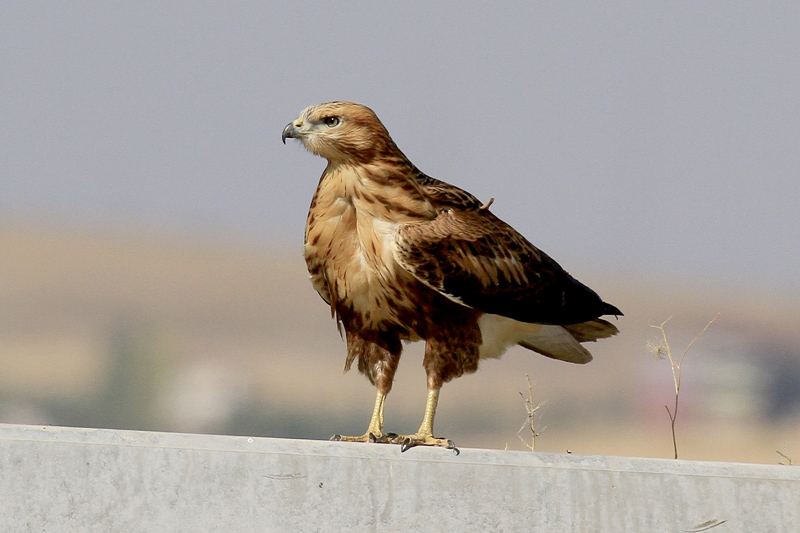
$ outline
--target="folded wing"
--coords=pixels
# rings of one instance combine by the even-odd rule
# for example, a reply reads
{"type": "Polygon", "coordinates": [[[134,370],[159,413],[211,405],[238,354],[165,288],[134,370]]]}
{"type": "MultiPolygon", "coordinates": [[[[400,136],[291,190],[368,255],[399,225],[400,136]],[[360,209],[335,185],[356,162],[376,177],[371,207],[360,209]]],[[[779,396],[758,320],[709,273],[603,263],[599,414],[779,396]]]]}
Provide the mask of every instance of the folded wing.
{"type": "Polygon", "coordinates": [[[602,301],[596,293],[573,278],[552,259],[534,246],[512,228],[485,208],[461,209],[455,207],[442,209],[439,215],[431,221],[407,224],[399,228],[395,241],[395,257],[400,265],[425,284],[450,298],[470,307],[523,322],[560,325],[577,324],[593,320],[602,315],[622,315],[617,308],[602,301]]]}

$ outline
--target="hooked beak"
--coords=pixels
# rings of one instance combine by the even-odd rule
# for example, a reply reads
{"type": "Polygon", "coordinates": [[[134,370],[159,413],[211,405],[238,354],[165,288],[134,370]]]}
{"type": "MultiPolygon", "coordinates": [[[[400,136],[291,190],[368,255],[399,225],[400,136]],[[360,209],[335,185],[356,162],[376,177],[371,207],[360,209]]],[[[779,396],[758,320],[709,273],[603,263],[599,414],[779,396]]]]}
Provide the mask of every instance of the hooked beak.
{"type": "Polygon", "coordinates": [[[297,129],[293,122],[288,124],[283,130],[282,135],[282,141],[284,145],[287,138],[299,138],[300,134],[297,129]]]}

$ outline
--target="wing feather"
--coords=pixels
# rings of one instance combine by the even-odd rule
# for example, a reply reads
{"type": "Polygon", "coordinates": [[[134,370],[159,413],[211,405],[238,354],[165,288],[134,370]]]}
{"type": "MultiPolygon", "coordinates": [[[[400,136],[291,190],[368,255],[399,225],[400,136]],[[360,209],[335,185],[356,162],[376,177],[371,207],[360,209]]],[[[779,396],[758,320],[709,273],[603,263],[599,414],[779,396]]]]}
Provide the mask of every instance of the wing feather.
{"type": "Polygon", "coordinates": [[[423,192],[438,205],[457,207],[461,209],[477,209],[482,205],[479,199],[470,193],[458,187],[424,174],[415,167],[411,171],[413,179],[423,192]]]}
{"type": "Polygon", "coordinates": [[[395,238],[395,258],[400,265],[426,285],[451,298],[473,308],[522,321],[549,324],[574,324],[591,320],[605,314],[622,315],[615,307],[602,301],[596,293],[573,278],[552,259],[534,246],[507,224],[486,209],[480,208],[466,209],[446,206],[434,220],[405,224],[399,228],[395,238]]]}

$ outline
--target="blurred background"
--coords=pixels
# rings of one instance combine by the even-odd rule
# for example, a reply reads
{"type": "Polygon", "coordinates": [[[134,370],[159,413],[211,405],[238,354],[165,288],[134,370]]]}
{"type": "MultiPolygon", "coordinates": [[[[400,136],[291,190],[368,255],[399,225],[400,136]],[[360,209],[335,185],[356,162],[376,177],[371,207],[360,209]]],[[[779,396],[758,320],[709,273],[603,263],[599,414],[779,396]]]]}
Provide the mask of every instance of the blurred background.
{"type": "MultiPolygon", "coordinates": [[[[674,355],[679,355],[714,316],[721,315],[690,349],[683,363],[677,436],[680,458],[771,463],[800,461],[800,186],[800,4],[597,3],[442,5],[411,1],[398,5],[237,2],[167,5],[49,2],[6,3],[0,27],[0,422],[326,439],[335,433],[363,434],[370,415],[375,391],[358,372],[342,373],[346,350],[329,312],[309,284],[301,252],[305,215],[324,162],[292,143],[280,144],[280,132],[306,105],[338,99],[359,101],[375,109],[402,150],[425,172],[495,201],[491,209],[622,311],[619,336],[590,346],[596,361],[582,367],[550,360],[519,348],[444,387],[435,430],[463,447],[525,449],[527,374],[538,409],[536,451],[672,457],[669,413],[675,397],[670,363],[652,354],[663,321],[674,355]]],[[[420,344],[408,346],[386,409],[387,431],[415,432],[425,404],[425,381],[420,344]]]]}

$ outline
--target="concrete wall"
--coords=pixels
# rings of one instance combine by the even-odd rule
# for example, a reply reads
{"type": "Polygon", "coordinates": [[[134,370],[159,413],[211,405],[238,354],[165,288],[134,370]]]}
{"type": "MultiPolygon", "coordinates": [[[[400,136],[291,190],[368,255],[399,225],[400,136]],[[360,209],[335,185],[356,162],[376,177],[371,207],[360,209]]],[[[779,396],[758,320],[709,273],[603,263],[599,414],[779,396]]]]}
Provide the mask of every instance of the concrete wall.
{"type": "Polygon", "coordinates": [[[276,439],[31,426],[0,425],[0,532],[216,532],[287,531],[418,531],[667,532],[707,530],[717,532],[800,531],[800,467],[738,464],[465,449],[457,456],[449,450],[414,448],[402,454],[397,446],[276,439]]]}

